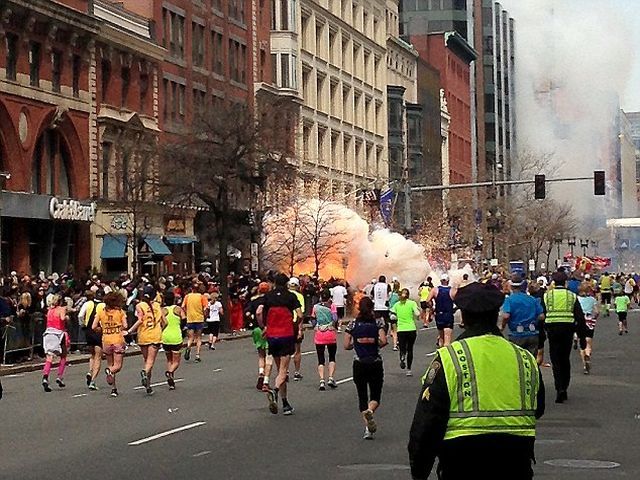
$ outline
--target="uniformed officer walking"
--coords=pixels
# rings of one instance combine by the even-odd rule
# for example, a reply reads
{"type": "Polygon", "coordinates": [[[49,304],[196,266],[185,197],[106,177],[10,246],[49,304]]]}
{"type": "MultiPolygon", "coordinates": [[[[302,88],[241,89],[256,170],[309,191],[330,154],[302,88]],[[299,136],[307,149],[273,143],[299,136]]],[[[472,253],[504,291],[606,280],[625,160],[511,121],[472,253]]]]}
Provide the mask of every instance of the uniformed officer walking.
{"type": "Polygon", "coordinates": [[[521,480],[534,478],[531,463],[534,458],[534,449],[536,420],[544,413],[544,386],[534,355],[503,338],[497,324],[499,310],[505,297],[494,287],[474,282],[458,290],[454,299],[461,312],[467,330],[449,346],[439,349],[435,359],[425,374],[411,429],[408,449],[413,480],[428,479],[437,456],[439,460],[437,471],[440,480],[458,480],[468,478],[515,479],[521,480]]]}
{"type": "Polygon", "coordinates": [[[545,293],[543,300],[543,308],[545,312],[545,326],[549,343],[549,350],[553,373],[556,392],[556,403],[562,403],[568,399],[567,391],[570,383],[570,372],[571,368],[570,361],[571,349],[575,331],[583,332],[586,327],[584,314],[577,296],[566,288],[567,276],[563,271],[556,271],[552,277],[555,288],[545,293]]]}

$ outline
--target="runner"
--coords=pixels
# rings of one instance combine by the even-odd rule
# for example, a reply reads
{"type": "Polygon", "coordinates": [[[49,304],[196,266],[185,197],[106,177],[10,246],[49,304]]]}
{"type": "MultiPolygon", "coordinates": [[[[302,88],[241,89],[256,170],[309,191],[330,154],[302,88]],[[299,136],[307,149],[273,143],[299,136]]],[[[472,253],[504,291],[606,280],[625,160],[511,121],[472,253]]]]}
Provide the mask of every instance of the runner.
{"type": "Polygon", "coordinates": [[[91,356],[89,360],[89,370],[86,376],[87,387],[91,390],[98,390],[95,380],[100,371],[102,355],[102,337],[91,328],[96,315],[104,308],[104,303],[94,299],[94,292],[89,290],[85,293],[87,300],[81,307],[78,317],[82,323],[82,327],[85,335],[86,344],[90,351],[91,356]]]}
{"type": "Polygon", "coordinates": [[[194,342],[196,343],[196,353],[195,362],[200,362],[201,339],[205,316],[205,310],[208,306],[208,302],[205,296],[203,295],[204,287],[199,284],[194,284],[191,289],[191,292],[186,295],[182,304],[182,309],[186,311],[188,340],[184,356],[185,360],[189,361],[191,354],[191,348],[194,342]]]}
{"type": "Polygon", "coordinates": [[[583,363],[584,374],[589,374],[591,370],[591,358],[592,354],[594,330],[598,319],[599,314],[598,303],[591,288],[587,286],[580,286],[578,299],[582,308],[585,318],[585,327],[581,329],[578,333],[580,340],[580,351],[583,363]]]}
{"type": "Polygon", "coordinates": [[[451,288],[449,285],[449,275],[443,274],[440,279],[441,285],[437,287],[432,288],[428,298],[428,302],[435,301],[435,320],[439,335],[438,342],[439,347],[447,346],[451,344],[454,320],[454,304],[451,293],[451,288]]]}
{"type": "Polygon", "coordinates": [[[615,303],[616,313],[618,317],[619,335],[623,335],[623,332],[628,334],[627,316],[631,300],[628,295],[620,295],[615,298],[615,303]]]}
{"type": "Polygon", "coordinates": [[[296,339],[302,337],[302,332],[293,320],[294,313],[302,319],[302,312],[301,305],[296,295],[287,289],[288,277],[281,273],[276,275],[274,280],[275,288],[265,295],[256,313],[259,321],[264,323],[264,334],[268,342],[269,353],[273,356],[278,372],[275,382],[275,387],[267,392],[269,403],[269,410],[274,414],[278,414],[278,396],[282,397],[283,415],[292,415],[294,410],[287,397],[287,386],[288,370],[291,357],[295,351],[296,339]]]}
{"type": "Polygon", "coordinates": [[[256,313],[264,295],[270,291],[271,287],[269,283],[265,282],[261,282],[258,286],[255,294],[247,305],[245,315],[248,327],[252,332],[252,338],[258,357],[258,377],[256,385],[257,390],[265,392],[269,392],[269,380],[273,362],[273,357],[268,354],[268,344],[263,331],[258,322],[256,313]]]}
{"type": "MultiPolygon", "coordinates": [[[[301,345],[304,339],[303,328],[303,323],[304,317],[297,315],[294,311],[293,322],[297,325],[297,329],[302,333],[296,339],[295,351],[293,355],[294,365],[294,381],[298,381],[303,379],[301,372],[301,361],[302,357],[301,352],[301,345]]],[[[300,292],[300,283],[298,277],[291,277],[289,280],[288,287],[291,292],[294,293],[300,303],[302,312],[305,312],[305,301],[303,296],[300,292]]]]}
{"type": "Polygon", "coordinates": [[[392,313],[397,317],[398,337],[400,352],[400,368],[404,370],[407,367],[406,376],[412,376],[413,348],[416,340],[417,332],[415,321],[420,315],[420,309],[415,301],[409,299],[410,294],[409,289],[405,288],[401,290],[400,300],[392,307],[392,313]]]}
{"type": "Polygon", "coordinates": [[[225,313],[222,305],[218,298],[218,292],[214,292],[210,294],[210,300],[207,308],[208,312],[207,321],[207,330],[209,334],[209,350],[215,350],[215,344],[219,335],[221,315],[225,313]]]}
{"type": "Polygon", "coordinates": [[[63,377],[66,365],[70,344],[70,339],[66,329],[66,323],[68,316],[66,312],[66,308],[62,306],[62,297],[59,295],[52,295],[48,305],[50,305],[46,316],[46,329],[43,335],[43,348],[46,355],[46,361],[43,370],[42,385],[45,392],[50,392],[52,391],[49,385],[49,375],[55,356],[59,356],[60,360],[58,365],[56,382],[59,388],[65,388],[63,377]]]}
{"type": "Polygon", "coordinates": [[[365,429],[363,439],[372,440],[377,430],[377,425],[374,419],[374,415],[380,404],[384,378],[383,360],[379,350],[387,344],[387,339],[384,322],[374,317],[374,305],[371,299],[365,296],[358,302],[359,314],[346,328],[344,338],[344,346],[346,350],[354,350],[353,373],[353,381],[356,387],[358,396],[359,410],[365,425],[365,429]]]}
{"type": "Polygon", "coordinates": [[[315,330],[314,339],[318,360],[318,372],[320,379],[319,390],[324,391],[327,385],[333,389],[338,388],[334,378],[336,367],[337,337],[337,313],[335,307],[332,306],[330,301],[331,295],[328,290],[323,290],[320,296],[320,303],[314,305],[311,313],[312,321],[315,330]],[[325,349],[327,350],[329,358],[328,375],[328,380],[325,385],[325,367],[326,363],[325,354],[325,349]]]}
{"type": "Polygon", "coordinates": [[[107,367],[105,368],[106,380],[109,385],[112,386],[111,397],[118,397],[118,392],[116,382],[116,375],[122,368],[126,344],[124,337],[130,333],[127,330],[127,320],[126,313],[122,310],[123,298],[119,293],[113,292],[104,295],[104,301],[105,307],[96,315],[91,328],[96,332],[102,334],[102,348],[107,360],[107,367]]]}
{"type": "Polygon", "coordinates": [[[339,281],[334,287],[330,289],[332,296],[332,304],[336,306],[339,322],[345,318],[346,311],[346,300],[348,293],[343,283],[339,281]]]}
{"type": "Polygon", "coordinates": [[[391,286],[386,283],[386,277],[382,274],[373,287],[372,295],[374,302],[374,313],[377,318],[382,318],[385,323],[388,332],[390,332],[393,339],[394,350],[397,350],[398,341],[397,338],[397,321],[394,317],[393,321],[389,314],[389,298],[391,291],[391,286]]]}
{"type": "Polygon", "coordinates": [[[613,282],[612,276],[610,276],[608,272],[604,272],[600,279],[599,285],[600,291],[600,299],[603,306],[604,316],[609,316],[609,311],[611,304],[612,298],[612,286],[613,282]]]}
{"type": "Polygon", "coordinates": [[[428,302],[429,295],[432,288],[433,288],[432,277],[429,276],[424,282],[420,284],[418,292],[419,296],[421,311],[420,319],[423,323],[423,328],[426,329],[431,319],[431,315],[430,302],[428,302]]]}
{"type": "Polygon", "coordinates": [[[176,304],[178,300],[173,292],[167,291],[164,296],[165,307],[162,312],[166,320],[166,325],[162,332],[162,343],[167,359],[167,369],[165,373],[169,390],[175,390],[175,385],[174,374],[179,367],[181,359],[181,351],[183,343],[181,324],[182,320],[185,318],[185,314],[181,307],[176,304]]]}
{"type": "Polygon", "coordinates": [[[151,385],[152,370],[160,347],[162,343],[162,330],[167,324],[160,304],[154,301],[156,294],[155,289],[149,285],[144,287],[142,298],[141,302],[136,306],[136,315],[137,319],[133,326],[129,329],[129,333],[138,331],[137,342],[141,349],[144,363],[144,366],[140,373],[141,379],[141,385],[145,387],[147,395],[153,395],[153,389],[151,385]]]}

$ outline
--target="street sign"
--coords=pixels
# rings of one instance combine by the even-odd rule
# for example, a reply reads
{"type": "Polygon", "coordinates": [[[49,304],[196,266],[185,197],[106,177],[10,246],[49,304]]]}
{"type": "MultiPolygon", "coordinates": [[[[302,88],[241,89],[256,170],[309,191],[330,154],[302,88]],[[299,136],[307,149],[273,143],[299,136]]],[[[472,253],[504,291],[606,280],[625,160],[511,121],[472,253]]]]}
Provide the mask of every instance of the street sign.
{"type": "Polygon", "coordinates": [[[259,270],[258,249],[258,244],[254,242],[252,242],[250,246],[251,260],[251,271],[256,272],[259,270]]]}
{"type": "Polygon", "coordinates": [[[616,248],[620,250],[624,250],[629,248],[630,243],[628,239],[618,239],[616,243],[616,248]]]}
{"type": "Polygon", "coordinates": [[[498,259],[494,258],[490,260],[490,266],[495,267],[496,267],[500,264],[499,263],[498,259]]]}
{"type": "Polygon", "coordinates": [[[534,272],[536,268],[535,264],[535,260],[531,259],[530,259],[528,263],[529,270],[530,272],[534,272]]]}
{"type": "Polygon", "coordinates": [[[514,274],[518,273],[519,274],[524,275],[525,271],[525,269],[524,262],[520,261],[511,261],[509,264],[511,273],[514,274]]]}

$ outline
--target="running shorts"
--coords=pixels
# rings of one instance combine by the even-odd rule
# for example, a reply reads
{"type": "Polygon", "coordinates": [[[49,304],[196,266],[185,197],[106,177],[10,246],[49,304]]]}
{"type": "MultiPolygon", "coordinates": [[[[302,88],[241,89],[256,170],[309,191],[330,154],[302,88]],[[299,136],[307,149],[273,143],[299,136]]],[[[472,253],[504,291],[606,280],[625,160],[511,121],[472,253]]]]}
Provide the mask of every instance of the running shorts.
{"type": "Polygon", "coordinates": [[[601,295],[601,300],[602,304],[610,304],[611,302],[611,292],[602,292],[601,295]]]}
{"type": "Polygon", "coordinates": [[[423,311],[427,311],[429,307],[429,305],[427,301],[421,301],[420,304],[421,308],[423,311]]]}
{"type": "Polygon", "coordinates": [[[343,305],[342,307],[338,306],[336,307],[337,313],[337,315],[339,319],[343,319],[345,316],[345,308],[343,305]]]}
{"type": "Polygon", "coordinates": [[[454,323],[454,319],[453,314],[445,313],[436,313],[435,320],[437,329],[440,330],[447,328],[453,329],[454,323]]]}
{"type": "Polygon", "coordinates": [[[102,347],[102,335],[97,333],[88,327],[83,327],[83,331],[85,335],[86,345],[92,347],[102,347]]]}
{"type": "Polygon", "coordinates": [[[107,345],[103,345],[103,352],[107,355],[120,354],[124,354],[125,352],[125,344],[111,344],[107,345]]]}
{"type": "Polygon", "coordinates": [[[214,321],[216,322],[206,322],[206,327],[207,333],[208,333],[214,336],[219,336],[220,326],[220,322],[218,321],[214,321]]]}
{"type": "Polygon", "coordinates": [[[296,337],[294,336],[290,336],[288,337],[272,337],[267,339],[269,351],[269,354],[275,357],[284,357],[293,355],[295,353],[296,337]]]}
{"type": "Polygon", "coordinates": [[[186,325],[188,330],[201,331],[204,329],[205,323],[203,322],[194,322],[190,323],[187,323],[186,325]]]}
{"type": "Polygon", "coordinates": [[[375,310],[374,313],[375,318],[379,318],[383,319],[386,323],[397,323],[397,320],[391,321],[390,317],[390,313],[389,310],[375,310]]]}
{"type": "Polygon", "coordinates": [[[182,344],[165,344],[163,343],[162,345],[164,350],[168,352],[179,352],[182,348],[182,344]]]}

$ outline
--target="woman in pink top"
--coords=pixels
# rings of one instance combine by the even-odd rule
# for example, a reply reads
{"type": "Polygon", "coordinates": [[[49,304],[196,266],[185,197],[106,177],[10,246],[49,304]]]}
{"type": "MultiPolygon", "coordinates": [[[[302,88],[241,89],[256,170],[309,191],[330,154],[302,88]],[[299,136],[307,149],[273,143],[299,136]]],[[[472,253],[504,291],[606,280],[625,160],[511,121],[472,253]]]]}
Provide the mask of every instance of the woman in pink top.
{"type": "Polygon", "coordinates": [[[66,329],[66,322],[68,319],[66,308],[62,306],[62,297],[58,295],[53,295],[51,299],[46,318],[46,329],[43,335],[43,346],[46,356],[46,360],[43,372],[42,385],[45,392],[51,392],[48,379],[53,360],[56,355],[60,357],[60,361],[58,367],[56,382],[60,388],[64,388],[63,374],[66,366],[67,356],[70,344],[70,339],[66,329]]]}
{"type": "Polygon", "coordinates": [[[333,389],[337,388],[337,384],[334,379],[336,364],[337,338],[337,323],[338,319],[337,310],[330,300],[331,296],[329,290],[321,292],[321,302],[315,305],[312,310],[311,317],[315,332],[314,339],[318,360],[318,372],[320,379],[319,390],[324,391],[327,385],[333,389]],[[325,353],[326,348],[329,357],[328,374],[328,380],[325,384],[325,366],[326,362],[325,353]]]}

